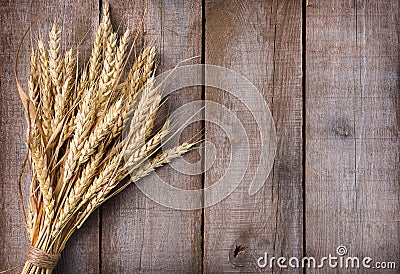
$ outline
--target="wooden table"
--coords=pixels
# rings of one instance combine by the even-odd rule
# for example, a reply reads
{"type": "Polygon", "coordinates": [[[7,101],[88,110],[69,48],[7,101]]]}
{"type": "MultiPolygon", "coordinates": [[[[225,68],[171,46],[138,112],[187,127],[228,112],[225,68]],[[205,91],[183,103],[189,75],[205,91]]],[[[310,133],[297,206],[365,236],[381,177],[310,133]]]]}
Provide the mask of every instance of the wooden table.
{"type": "MultiPolygon", "coordinates": [[[[253,196],[248,196],[248,185],[258,160],[260,137],[250,113],[231,95],[211,88],[192,87],[178,92],[165,103],[169,112],[190,101],[203,99],[216,101],[230,108],[241,120],[251,141],[249,171],[242,183],[231,195],[216,205],[201,210],[183,211],[166,208],[152,201],[133,186],[94,213],[85,225],[71,240],[54,273],[185,273],[260,272],[256,259],[266,252],[277,257],[308,256],[321,257],[336,253],[336,248],[343,244],[352,256],[368,256],[377,261],[395,261],[400,268],[400,175],[400,98],[399,94],[400,58],[400,1],[288,0],[254,1],[110,0],[113,25],[122,33],[126,27],[135,28],[147,8],[143,30],[140,34],[137,46],[156,45],[159,53],[159,72],[173,68],[180,60],[200,55],[190,63],[206,63],[227,67],[245,76],[261,91],[271,110],[275,122],[277,135],[277,151],[273,169],[264,187],[253,196]]],[[[63,27],[62,45],[79,46],[82,60],[88,60],[94,30],[98,24],[102,1],[20,1],[0,1],[0,206],[0,271],[24,263],[27,240],[18,203],[17,180],[20,166],[25,154],[24,137],[25,125],[14,78],[13,67],[18,43],[30,22],[46,5],[55,7],[44,10],[39,22],[33,26],[32,37],[46,36],[54,17],[63,27]]],[[[215,144],[218,154],[213,166],[204,175],[192,176],[183,175],[166,166],[159,173],[181,188],[193,189],[211,185],[229,165],[229,143],[221,129],[210,123],[196,122],[186,129],[181,140],[202,132],[207,140],[215,144]]],[[[25,41],[20,53],[19,72],[22,82],[26,81],[29,41],[25,41]]],[[[193,151],[185,158],[190,161],[199,161],[198,151],[193,151]]],[[[306,271],[324,273],[339,271],[326,268],[322,271],[306,271]]],[[[373,272],[360,269],[358,273],[380,273],[377,269],[373,272]]],[[[302,273],[303,269],[290,269],[291,273],[302,273]]],[[[339,273],[356,273],[356,270],[343,270],[339,273]]],[[[382,273],[399,273],[394,270],[387,270],[382,273]]],[[[275,265],[273,272],[281,271],[275,265]]]]}

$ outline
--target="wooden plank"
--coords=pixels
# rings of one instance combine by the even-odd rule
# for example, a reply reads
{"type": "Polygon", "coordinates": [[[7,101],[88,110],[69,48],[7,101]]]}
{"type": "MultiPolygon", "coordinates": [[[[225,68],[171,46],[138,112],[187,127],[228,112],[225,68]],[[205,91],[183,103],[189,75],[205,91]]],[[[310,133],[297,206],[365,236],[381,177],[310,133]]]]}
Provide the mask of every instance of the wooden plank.
{"type": "MultiPolygon", "coordinates": [[[[307,254],[318,258],[336,253],[336,248],[340,245],[346,246],[349,256],[370,257],[375,261],[398,261],[400,254],[399,199],[399,124],[398,119],[399,109],[399,51],[398,47],[399,31],[399,3],[395,1],[310,1],[306,11],[307,16],[306,105],[307,116],[306,175],[306,230],[307,254]]],[[[341,269],[339,273],[364,273],[366,269],[354,270],[341,269]]],[[[330,270],[326,266],[324,273],[337,273],[338,269],[330,270]]],[[[374,273],[383,273],[375,269],[374,273]]]]}
{"type": "MultiPolygon", "coordinates": [[[[2,3],[0,9],[1,23],[1,49],[0,60],[2,64],[0,68],[1,74],[0,87],[2,91],[0,95],[0,149],[2,157],[0,161],[1,172],[0,179],[1,212],[0,219],[0,270],[18,265],[25,261],[25,250],[28,244],[19,203],[17,181],[20,167],[26,151],[24,144],[25,138],[25,121],[15,82],[13,68],[17,46],[25,31],[29,26],[30,21],[48,4],[55,7],[45,10],[38,23],[33,27],[32,34],[33,40],[37,39],[40,31],[43,39],[47,39],[47,34],[55,17],[62,28],[62,44],[69,47],[80,44],[81,57],[85,60],[85,53],[90,52],[91,35],[98,22],[98,3],[90,3],[83,1],[52,1],[48,3],[37,3],[31,4],[31,1],[16,1],[8,3],[2,3]]],[[[54,271],[58,273],[98,273],[99,251],[98,216],[94,216],[71,240],[62,256],[58,266],[54,271]]],[[[29,59],[29,36],[24,43],[20,56],[18,69],[21,83],[26,87],[29,59]]],[[[28,180],[24,186],[24,194],[28,193],[28,180]]]]}
{"type": "MultiPolygon", "coordinates": [[[[266,183],[256,195],[248,196],[249,186],[258,164],[261,141],[257,126],[249,111],[237,99],[225,92],[212,88],[206,88],[206,100],[212,100],[224,105],[237,115],[245,128],[250,142],[250,160],[247,173],[238,188],[228,197],[214,206],[205,209],[204,227],[205,231],[204,260],[204,272],[220,272],[255,273],[261,270],[257,265],[257,258],[268,252],[269,256],[302,256],[302,82],[302,42],[301,38],[302,14],[302,1],[206,1],[206,63],[227,67],[245,76],[258,88],[270,106],[276,126],[277,136],[277,150],[275,164],[266,183]]],[[[229,167],[230,143],[236,140],[228,140],[217,126],[207,122],[206,127],[206,139],[214,143],[218,153],[213,165],[207,172],[205,178],[205,187],[214,184],[229,167]]],[[[249,98],[255,94],[244,94],[249,98]]],[[[300,269],[292,273],[301,273],[300,269]]]]}
{"type": "MultiPolygon", "coordinates": [[[[201,210],[193,211],[183,211],[166,208],[149,199],[136,186],[131,186],[118,196],[110,200],[102,209],[102,260],[101,265],[102,273],[201,273],[201,210]]],[[[159,60],[158,72],[162,72],[172,68],[180,61],[201,54],[201,2],[180,0],[172,1],[122,1],[110,0],[111,16],[115,26],[119,26],[121,33],[128,26],[135,29],[143,15],[143,10],[147,8],[143,31],[140,36],[137,51],[144,46],[154,45],[158,48],[159,60]]],[[[187,189],[193,189],[202,188],[201,176],[188,176],[177,172],[167,166],[158,171],[159,176],[175,186],[187,189]]],[[[179,106],[201,98],[201,88],[187,88],[170,97],[166,103],[163,115],[174,111],[179,106]]],[[[187,140],[192,136],[201,132],[201,123],[195,123],[186,129],[180,140],[187,140]]],[[[193,151],[184,157],[190,161],[198,160],[197,153],[193,151]]],[[[200,62],[200,58],[194,62],[200,62]]]]}
{"type": "MultiPolygon", "coordinates": [[[[0,150],[2,157],[0,163],[0,167],[2,171],[0,175],[1,212],[0,219],[0,262],[1,270],[16,266],[24,262],[25,258],[25,251],[28,241],[22,219],[22,212],[19,201],[18,194],[18,186],[17,181],[20,167],[26,151],[23,141],[25,139],[24,132],[25,128],[22,104],[20,104],[17,90],[15,84],[15,80],[13,69],[17,46],[29,21],[30,13],[27,3],[12,3],[8,4],[2,4],[0,8],[1,23],[1,41],[0,45],[1,49],[0,58],[2,64],[0,68],[1,75],[0,84],[1,91],[0,96],[0,117],[1,121],[0,126],[0,150]]],[[[28,66],[27,58],[20,57],[20,73],[22,81],[22,75],[26,74],[28,66]]],[[[27,47],[24,47],[21,57],[27,53],[27,47]]]]}

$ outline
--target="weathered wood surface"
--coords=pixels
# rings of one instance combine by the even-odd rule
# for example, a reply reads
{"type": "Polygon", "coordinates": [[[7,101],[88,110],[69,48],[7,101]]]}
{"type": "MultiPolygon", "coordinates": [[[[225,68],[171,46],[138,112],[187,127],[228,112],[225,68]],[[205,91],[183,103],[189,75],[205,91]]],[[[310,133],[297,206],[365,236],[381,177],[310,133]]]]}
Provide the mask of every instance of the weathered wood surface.
{"type": "MultiPolygon", "coordinates": [[[[341,245],[347,246],[349,256],[370,257],[377,261],[393,261],[399,263],[400,256],[399,195],[400,191],[399,176],[399,109],[399,62],[400,58],[399,41],[400,26],[398,1],[310,1],[307,8],[306,79],[306,134],[307,138],[306,151],[306,246],[307,254],[318,257],[336,254],[336,248],[341,245]]],[[[339,273],[356,273],[356,271],[342,269],[339,273]]]]}
{"type": "MultiPolygon", "coordinates": [[[[399,195],[400,191],[399,110],[399,53],[400,13],[398,1],[288,1],[230,1],[138,0],[130,1],[112,0],[110,4],[113,23],[120,34],[128,26],[134,31],[147,8],[143,29],[136,45],[137,51],[147,45],[157,45],[159,55],[158,73],[173,68],[179,61],[194,56],[203,56],[190,63],[204,62],[230,68],[245,76],[259,89],[268,103],[275,121],[277,136],[277,151],[274,167],[263,188],[253,196],[249,196],[248,188],[259,159],[257,150],[261,141],[255,122],[248,110],[234,97],[223,91],[211,88],[190,88],[179,91],[165,102],[163,115],[188,102],[203,98],[221,103],[232,110],[241,119],[250,140],[250,157],[249,168],[240,186],[228,197],[219,203],[203,210],[183,211],[166,208],[152,201],[133,185],[111,201],[99,211],[72,237],[54,273],[182,273],[261,272],[255,261],[266,251],[271,256],[313,256],[317,258],[336,253],[336,246],[345,245],[350,256],[370,256],[376,261],[396,261],[397,270],[388,270],[384,273],[396,273],[400,263],[399,195]]],[[[37,37],[39,29],[45,39],[54,15],[63,27],[63,45],[80,45],[81,57],[86,60],[103,1],[0,1],[0,155],[0,271],[23,263],[27,241],[18,202],[17,180],[20,166],[25,153],[24,138],[25,121],[14,80],[13,67],[17,45],[34,15],[47,5],[56,7],[45,11],[31,35],[37,37]]],[[[213,184],[229,166],[230,144],[223,131],[211,123],[202,124],[198,122],[186,129],[181,140],[204,133],[207,140],[214,143],[218,154],[213,165],[203,177],[179,174],[170,167],[163,168],[157,173],[173,185],[186,189],[196,189],[213,184]]],[[[21,82],[26,80],[28,39],[20,52],[19,71],[21,82]]],[[[199,161],[198,152],[194,151],[184,158],[191,162],[199,161]]],[[[290,274],[304,271],[290,269],[290,274]]],[[[344,268],[334,272],[347,273],[344,268]]],[[[282,271],[275,265],[273,272],[282,271]]]]}
{"type": "MultiPolygon", "coordinates": [[[[203,266],[205,273],[214,272],[218,273],[223,272],[251,273],[258,272],[257,258],[267,252],[271,255],[302,256],[303,227],[302,222],[302,50],[301,38],[302,20],[301,14],[302,8],[301,1],[206,1],[205,18],[206,16],[205,57],[206,63],[227,67],[243,75],[253,83],[267,101],[275,121],[277,134],[277,148],[275,165],[265,185],[259,192],[252,196],[247,193],[258,164],[261,141],[258,128],[252,115],[236,98],[223,91],[212,88],[206,88],[206,100],[215,101],[226,106],[237,115],[245,128],[250,144],[250,159],[249,164],[244,157],[242,165],[250,167],[242,182],[229,197],[211,207],[205,209],[204,219],[205,237],[203,266]]],[[[215,183],[229,167],[231,159],[229,157],[232,140],[227,140],[224,132],[212,124],[206,123],[206,139],[212,141],[218,149],[218,155],[211,169],[207,171],[205,178],[205,187],[215,183]]],[[[256,98],[255,94],[246,94],[251,97],[256,98]]]]}
{"type": "MultiPolygon", "coordinates": [[[[167,272],[194,273],[201,272],[202,263],[201,234],[201,210],[195,211],[182,211],[166,208],[147,198],[138,188],[132,186],[103,207],[101,231],[102,239],[101,255],[102,261],[102,273],[163,273],[167,272]]],[[[129,19],[131,29],[137,27],[145,9],[147,10],[142,32],[139,38],[137,46],[139,50],[143,46],[156,45],[159,55],[158,73],[174,68],[179,61],[201,54],[201,3],[197,1],[134,1],[110,1],[111,11],[114,26],[120,25],[121,33],[127,26],[122,23],[129,19]]],[[[175,171],[171,168],[163,167],[157,174],[167,181],[181,188],[194,189],[201,188],[202,183],[201,176],[186,176],[175,171]]],[[[162,116],[172,112],[180,106],[192,101],[201,99],[201,89],[194,87],[178,91],[168,99],[165,104],[162,116]]],[[[201,133],[201,122],[190,126],[181,139],[185,140],[196,134],[201,133]]],[[[190,161],[196,160],[196,152],[194,151],[184,157],[190,161]]],[[[199,58],[194,62],[200,62],[199,58]]]]}

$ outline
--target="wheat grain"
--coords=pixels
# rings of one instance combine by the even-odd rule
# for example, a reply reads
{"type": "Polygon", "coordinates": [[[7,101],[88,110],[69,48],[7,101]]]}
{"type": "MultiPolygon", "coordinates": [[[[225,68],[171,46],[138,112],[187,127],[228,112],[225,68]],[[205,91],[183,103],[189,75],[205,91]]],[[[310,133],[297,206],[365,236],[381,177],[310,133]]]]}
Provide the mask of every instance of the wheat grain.
{"type": "Polygon", "coordinates": [[[63,68],[62,60],[60,54],[60,35],[61,31],[60,31],[56,22],[54,22],[53,26],[49,34],[49,69],[53,84],[55,88],[53,91],[53,96],[60,92],[62,88],[62,66],[63,68]]]}
{"type": "MultiPolygon", "coordinates": [[[[67,199],[66,198],[63,205],[60,209],[60,212],[58,216],[57,221],[55,225],[55,230],[53,230],[53,235],[57,235],[60,230],[65,224],[71,216],[77,205],[79,203],[90,184],[97,171],[98,167],[100,163],[103,158],[103,153],[100,152],[93,155],[83,170],[80,177],[78,178],[70,192],[67,199]]],[[[103,151],[102,147],[99,151],[103,151]]]]}
{"type": "Polygon", "coordinates": [[[128,94],[132,97],[141,90],[144,85],[151,76],[152,70],[154,66],[155,52],[155,47],[147,47],[138,57],[131,69],[126,80],[124,84],[124,93],[128,94]]]}
{"type": "Polygon", "coordinates": [[[149,154],[153,152],[160,144],[161,142],[166,136],[169,132],[170,122],[169,118],[164,124],[162,128],[146,143],[146,153],[149,154]]]}
{"type": "MultiPolygon", "coordinates": [[[[30,126],[27,131],[29,158],[31,162],[32,177],[26,222],[26,227],[31,245],[45,252],[57,254],[63,250],[66,243],[76,229],[80,228],[93,211],[111,197],[123,190],[129,183],[134,182],[147,175],[156,168],[187,152],[192,144],[185,143],[157,154],[164,139],[170,131],[170,119],[166,121],[158,132],[151,136],[162,96],[154,85],[154,63],[156,51],[154,47],[146,47],[138,57],[124,80],[120,79],[127,61],[127,51],[130,34],[128,29],[120,39],[112,31],[109,6],[106,1],[103,9],[101,22],[96,32],[89,61],[80,69],[77,63],[78,55],[74,56],[72,50],[66,51],[62,56],[60,46],[61,31],[55,21],[49,35],[48,50],[40,39],[37,45],[38,51],[32,50],[30,54],[30,70],[28,82],[29,104],[36,108],[36,115],[30,115],[30,126]],[[130,181],[125,181],[128,175],[132,176],[130,181]]],[[[51,273],[51,270],[42,268],[28,261],[25,265],[22,273],[27,274],[51,273]]]]}
{"type": "Polygon", "coordinates": [[[31,151],[31,158],[33,162],[33,166],[36,177],[39,183],[40,191],[42,192],[47,225],[49,225],[54,216],[54,206],[53,187],[52,187],[49,173],[47,165],[47,161],[46,156],[41,148],[41,143],[40,136],[35,129],[35,126],[33,126],[33,135],[31,139],[31,143],[30,147],[31,151]]]}
{"type": "Polygon", "coordinates": [[[149,125],[152,121],[148,119],[157,109],[159,105],[161,97],[157,89],[153,88],[154,79],[152,77],[144,89],[143,93],[137,104],[137,105],[132,117],[129,122],[130,124],[130,129],[129,136],[132,136],[127,151],[131,152],[131,155],[128,162],[134,162],[136,158],[140,158],[146,151],[144,144],[146,140],[146,132],[149,125]]]}
{"type": "Polygon", "coordinates": [[[126,55],[127,48],[129,41],[130,33],[129,29],[127,29],[122,37],[121,37],[118,48],[117,49],[116,58],[115,56],[114,71],[116,72],[117,76],[119,76],[123,68],[124,63],[126,55]]]}
{"type": "Polygon", "coordinates": [[[101,121],[102,122],[98,123],[84,144],[81,151],[80,150],[79,164],[85,163],[89,158],[89,157],[95,153],[95,150],[100,144],[110,133],[115,123],[120,116],[120,112],[122,107],[122,99],[119,99],[108,111],[108,112],[101,121]]]}
{"type": "Polygon", "coordinates": [[[40,54],[41,67],[40,82],[40,98],[42,103],[41,108],[41,114],[43,115],[42,120],[43,120],[42,124],[43,130],[47,137],[51,135],[51,122],[54,110],[53,107],[53,102],[54,98],[51,89],[52,84],[51,83],[51,78],[48,59],[46,50],[43,43],[40,39],[38,42],[38,47],[40,54]]]}
{"type": "MultiPolygon", "coordinates": [[[[93,45],[91,58],[90,59],[89,64],[88,83],[92,84],[92,85],[96,83],[96,81],[95,81],[98,76],[98,71],[100,70],[101,64],[102,45],[103,35],[104,27],[103,29],[103,24],[100,24],[96,32],[93,45]]],[[[86,82],[83,76],[82,78],[84,79],[83,83],[87,83],[86,82]]]]}
{"type": "Polygon", "coordinates": [[[66,53],[64,62],[65,66],[65,70],[63,84],[60,80],[60,85],[62,85],[61,90],[57,88],[57,92],[55,98],[54,107],[55,111],[53,120],[52,121],[52,129],[56,129],[59,124],[67,112],[67,104],[72,87],[74,79],[74,59],[72,55],[72,49],[66,53]]]}
{"type": "MultiPolygon", "coordinates": [[[[103,196],[106,189],[102,188],[106,183],[112,181],[113,177],[117,177],[124,171],[118,168],[122,165],[121,162],[121,155],[118,154],[111,158],[106,164],[103,170],[99,174],[93,181],[91,185],[88,188],[82,199],[81,203],[79,207],[83,206],[88,202],[93,205],[98,203],[98,198],[103,196]]],[[[86,208],[84,211],[83,216],[92,209],[90,206],[86,206],[86,208]]]]}
{"type": "Polygon", "coordinates": [[[103,69],[101,73],[99,84],[99,88],[98,101],[99,110],[97,115],[100,116],[104,113],[103,111],[107,105],[109,97],[112,91],[112,87],[113,87],[117,78],[117,73],[114,65],[116,61],[115,57],[117,38],[116,34],[112,33],[109,37],[106,42],[104,56],[103,69]]]}
{"type": "MultiPolygon", "coordinates": [[[[28,82],[29,96],[29,97],[37,111],[38,111],[40,99],[39,88],[39,84],[40,66],[38,62],[38,57],[33,48],[32,48],[30,56],[30,73],[28,82]]],[[[42,115],[39,113],[37,113],[37,116],[39,117],[42,115]]]]}
{"type": "Polygon", "coordinates": [[[112,27],[109,8],[109,4],[110,3],[106,2],[104,4],[102,16],[102,22],[101,22],[103,29],[103,43],[107,43],[106,42],[109,38],[112,32],[112,27]]]}
{"type": "Polygon", "coordinates": [[[69,188],[70,184],[68,183],[77,170],[76,169],[80,155],[81,150],[83,147],[86,138],[90,132],[90,129],[94,123],[95,109],[94,100],[93,102],[94,97],[92,93],[88,92],[85,98],[81,107],[77,113],[75,120],[75,130],[72,139],[70,143],[70,149],[67,156],[64,168],[63,183],[63,187],[61,190],[60,196],[63,195],[65,189],[69,188]]]}

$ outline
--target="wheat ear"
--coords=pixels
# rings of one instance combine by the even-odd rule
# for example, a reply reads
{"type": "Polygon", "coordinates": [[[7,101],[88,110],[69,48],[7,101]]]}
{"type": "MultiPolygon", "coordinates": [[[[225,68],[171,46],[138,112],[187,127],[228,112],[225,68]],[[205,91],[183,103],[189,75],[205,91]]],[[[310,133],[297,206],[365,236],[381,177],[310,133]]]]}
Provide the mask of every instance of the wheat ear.
{"type": "Polygon", "coordinates": [[[41,67],[40,82],[40,98],[42,103],[41,108],[41,112],[43,120],[42,124],[43,130],[47,137],[51,135],[51,123],[54,111],[53,107],[53,103],[54,99],[53,94],[51,90],[52,84],[49,65],[49,61],[47,56],[47,52],[44,46],[44,44],[40,39],[38,42],[38,47],[40,54],[41,67]]]}

